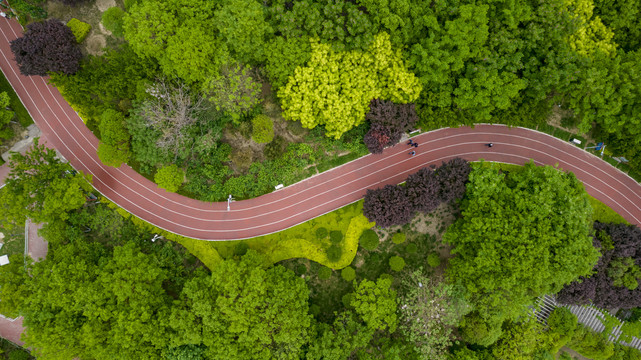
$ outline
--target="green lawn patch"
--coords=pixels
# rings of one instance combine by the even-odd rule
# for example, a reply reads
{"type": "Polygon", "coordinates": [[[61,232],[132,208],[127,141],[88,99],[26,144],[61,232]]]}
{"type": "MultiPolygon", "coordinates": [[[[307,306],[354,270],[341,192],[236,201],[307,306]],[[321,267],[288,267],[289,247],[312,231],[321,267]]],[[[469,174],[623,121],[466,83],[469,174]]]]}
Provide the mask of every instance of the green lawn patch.
{"type": "Polygon", "coordinates": [[[212,247],[224,258],[232,257],[238,253],[238,248],[245,244],[247,248],[253,249],[264,255],[273,263],[292,258],[305,258],[334,269],[341,269],[352,263],[358,247],[358,241],[362,233],[373,226],[362,214],[362,200],[355,203],[277,233],[245,240],[228,242],[207,242],[212,247]],[[334,231],[343,233],[343,239],[333,245],[329,237],[318,239],[317,234],[318,228],[324,228],[330,233],[334,231]],[[327,252],[331,248],[330,253],[335,252],[335,247],[340,248],[340,257],[335,261],[328,260],[327,252]]]}
{"type": "Polygon", "coordinates": [[[556,129],[552,126],[547,124],[540,124],[537,129],[539,131],[546,133],[550,135],[554,135],[554,130],[556,129]]]}
{"type": "Polygon", "coordinates": [[[620,223],[628,224],[628,222],[620,215],[606,205],[591,196],[589,196],[590,203],[593,207],[594,213],[593,217],[594,221],[598,221],[604,223],[611,223],[622,224],[620,223]]]}
{"type": "Polygon", "coordinates": [[[18,122],[25,128],[32,124],[33,124],[33,120],[24,106],[15,92],[6,78],[2,72],[0,72],[0,92],[7,92],[10,98],[10,105],[11,109],[15,112],[18,122]]]}
{"type": "Polygon", "coordinates": [[[567,131],[563,130],[559,128],[555,128],[554,132],[554,136],[561,139],[565,141],[569,141],[569,139],[575,136],[571,133],[567,131]]]}
{"type": "Polygon", "coordinates": [[[316,165],[316,167],[319,173],[326,171],[330,169],[341,165],[356,159],[360,157],[363,154],[355,153],[351,153],[340,156],[334,157],[327,160],[321,162],[316,165]]]}

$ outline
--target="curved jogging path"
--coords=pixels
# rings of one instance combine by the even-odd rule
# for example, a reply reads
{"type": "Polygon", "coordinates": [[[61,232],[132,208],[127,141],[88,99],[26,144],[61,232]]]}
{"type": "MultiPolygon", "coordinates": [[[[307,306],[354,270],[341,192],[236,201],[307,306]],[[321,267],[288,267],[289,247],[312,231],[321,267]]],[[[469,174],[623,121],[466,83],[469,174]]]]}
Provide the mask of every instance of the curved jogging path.
{"type": "Polygon", "coordinates": [[[22,27],[14,20],[0,19],[0,67],[49,142],[77,169],[93,175],[93,185],[99,192],[131,213],[159,227],[187,237],[208,240],[227,240],[248,238],[280,231],[361,199],[367,189],[402,182],[408,174],[423,167],[456,157],[472,160],[482,159],[518,164],[534,159],[537,164],[559,164],[564,170],[571,171],[583,182],[588,192],[634,224],[641,224],[641,187],[637,182],[600,159],[572,145],[542,133],[522,128],[508,128],[504,126],[480,125],[473,128],[442,129],[419,135],[414,139],[421,144],[416,150],[416,156],[409,156],[410,148],[402,144],[386,149],[382,155],[369,155],[282,189],[254,199],[233,202],[228,212],[226,202],[208,203],[166,192],[125,165],[115,168],[102,165],[95,152],[99,142],[54,86],[48,85],[46,77],[20,75],[9,46],[10,41],[22,35],[22,27]],[[496,145],[490,149],[483,145],[491,141],[496,145]]]}

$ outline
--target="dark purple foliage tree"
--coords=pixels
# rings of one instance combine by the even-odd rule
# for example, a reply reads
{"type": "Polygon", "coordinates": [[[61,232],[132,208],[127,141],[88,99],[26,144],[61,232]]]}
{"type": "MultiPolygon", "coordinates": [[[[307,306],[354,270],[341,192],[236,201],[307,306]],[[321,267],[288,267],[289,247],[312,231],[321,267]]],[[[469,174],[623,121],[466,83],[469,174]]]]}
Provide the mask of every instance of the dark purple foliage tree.
{"type": "Polygon", "coordinates": [[[423,212],[424,213],[429,213],[436,209],[440,205],[441,201],[440,195],[441,189],[440,181],[437,177],[433,166],[422,168],[418,172],[409,175],[406,181],[406,189],[407,197],[414,210],[423,212]]]}
{"type": "Polygon", "coordinates": [[[398,185],[388,185],[374,190],[368,189],[364,199],[363,210],[364,215],[371,221],[384,228],[389,226],[400,225],[408,223],[414,215],[414,210],[407,200],[405,188],[398,185]]]}
{"type": "Polygon", "coordinates": [[[459,158],[455,158],[447,162],[444,162],[440,167],[436,169],[436,176],[438,177],[440,184],[440,198],[442,202],[451,202],[460,199],[465,194],[466,186],[471,168],[469,164],[466,160],[459,158]]]}
{"type": "Polygon", "coordinates": [[[23,75],[38,75],[43,76],[50,72],[61,72],[67,74],[73,74],[79,69],[79,65],[82,55],[72,32],[68,27],[57,20],[49,20],[42,22],[36,22],[28,25],[24,36],[16,39],[11,42],[11,49],[19,66],[20,70],[23,75]]]}
{"type": "Polygon", "coordinates": [[[373,124],[370,129],[365,135],[363,140],[369,151],[374,154],[382,153],[385,146],[389,144],[390,140],[390,134],[387,128],[381,125],[377,124],[373,124]]]}
{"type": "Polygon", "coordinates": [[[618,224],[607,224],[595,222],[594,227],[596,235],[594,246],[601,249],[602,255],[594,269],[594,274],[588,278],[582,277],[562,289],[557,296],[558,302],[569,304],[586,304],[590,302],[599,307],[608,308],[622,308],[626,309],[641,307],[641,287],[631,290],[624,286],[614,286],[613,279],[608,276],[608,269],[614,259],[631,258],[637,266],[641,265],[641,229],[634,225],[618,224]]]}
{"type": "MultiPolygon", "coordinates": [[[[401,139],[402,134],[412,129],[418,121],[418,117],[415,108],[414,104],[396,104],[390,101],[375,99],[370,102],[370,110],[366,117],[371,123],[372,128],[380,129],[381,127],[387,129],[387,134],[390,140],[382,147],[396,144],[401,139]]],[[[374,153],[371,149],[368,145],[368,148],[374,153]]],[[[367,145],[367,140],[365,140],[367,145]]]]}

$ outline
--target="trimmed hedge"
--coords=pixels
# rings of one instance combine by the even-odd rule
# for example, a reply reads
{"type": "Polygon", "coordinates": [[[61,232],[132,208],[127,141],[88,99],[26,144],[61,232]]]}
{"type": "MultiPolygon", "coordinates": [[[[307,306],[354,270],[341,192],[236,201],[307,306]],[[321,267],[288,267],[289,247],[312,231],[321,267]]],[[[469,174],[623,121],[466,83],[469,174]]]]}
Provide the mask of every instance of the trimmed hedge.
{"type": "Polygon", "coordinates": [[[316,230],[316,235],[317,239],[321,240],[326,238],[327,237],[329,233],[327,229],[323,227],[321,227],[316,230]]]}
{"type": "Polygon", "coordinates": [[[341,272],[341,277],[346,281],[350,282],[355,279],[356,275],[355,269],[349,266],[344,268],[343,268],[341,272]]]}
{"type": "Polygon", "coordinates": [[[398,244],[404,243],[406,240],[406,236],[405,234],[401,232],[396,232],[392,237],[392,239],[393,243],[398,244]]]}
{"type": "Polygon", "coordinates": [[[402,270],[405,266],[405,262],[403,258],[399,256],[392,256],[389,260],[389,264],[392,270],[397,272],[402,270]]]}
{"type": "Polygon", "coordinates": [[[91,29],[91,25],[87,23],[81,21],[73,17],[66,25],[70,28],[75,37],[77,42],[80,43],[86,38],[89,33],[91,29]]]}
{"type": "Polygon", "coordinates": [[[265,115],[256,115],[252,120],[252,139],[257,143],[268,143],[272,141],[274,137],[273,123],[271,119],[265,115]]]}
{"type": "Polygon", "coordinates": [[[378,247],[379,243],[379,239],[377,233],[370,229],[368,229],[364,231],[360,237],[360,243],[363,248],[370,251],[374,250],[378,247]]]}
{"type": "Polygon", "coordinates": [[[324,266],[320,268],[318,272],[318,278],[324,280],[329,279],[332,275],[332,269],[324,266]]]}
{"type": "Polygon", "coordinates": [[[336,245],[332,245],[327,249],[326,253],[327,259],[331,262],[336,262],[340,260],[342,255],[342,248],[336,245]]]}
{"type": "Polygon", "coordinates": [[[418,251],[418,247],[417,245],[413,243],[409,243],[406,247],[406,252],[410,254],[416,253],[418,251]]]}
{"type": "Polygon", "coordinates": [[[432,253],[430,253],[427,258],[427,263],[430,267],[434,268],[439,266],[441,264],[441,260],[438,254],[434,252],[432,253]]]}
{"type": "Polygon", "coordinates": [[[102,15],[101,21],[104,26],[107,30],[111,31],[114,36],[121,37],[124,35],[123,26],[123,18],[125,14],[124,10],[119,7],[111,7],[105,11],[102,15]]]}
{"type": "Polygon", "coordinates": [[[339,243],[343,240],[343,236],[342,232],[338,231],[331,231],[329,235],[330,235],[330,242],[334,244],[338,244],[339,243]]]}
{"type": "Polygon", "coordinates": [[[169,192],[176,192],[180,187],[184,181],[185,174],[184,171],[174,164],[162,167],[156,173],[153,180],[157,183],[158,187],[162,188],[169,192]]]}

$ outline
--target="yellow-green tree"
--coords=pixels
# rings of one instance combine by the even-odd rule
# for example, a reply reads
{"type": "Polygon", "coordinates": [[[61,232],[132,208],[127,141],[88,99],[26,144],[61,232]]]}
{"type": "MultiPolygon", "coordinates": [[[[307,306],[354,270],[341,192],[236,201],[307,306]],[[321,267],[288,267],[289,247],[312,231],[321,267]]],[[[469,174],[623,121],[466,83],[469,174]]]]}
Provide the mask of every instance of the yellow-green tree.
{"type": "Polygon", "coordinates": [[[365,120],[365,115],[369,110],[369,104],[372,99],[390,100],[397,103],[409,103],[417,99],[422,88],[418,80],[406,67],[401,58],[400,50],[393,50],[388,34],[382,33],[377,36],[367,51],[334,52],[329,45],[319,43],[317,39],[311,41],[312,53],[307,66],[297,68],[287,84],[278,94],[282,101],[283,115],[288,120],[301,121],[303,126],[310,129],[320,125],[325,126],[327,136],[339,139],[343,133],[360,124],[365,120]]]}

